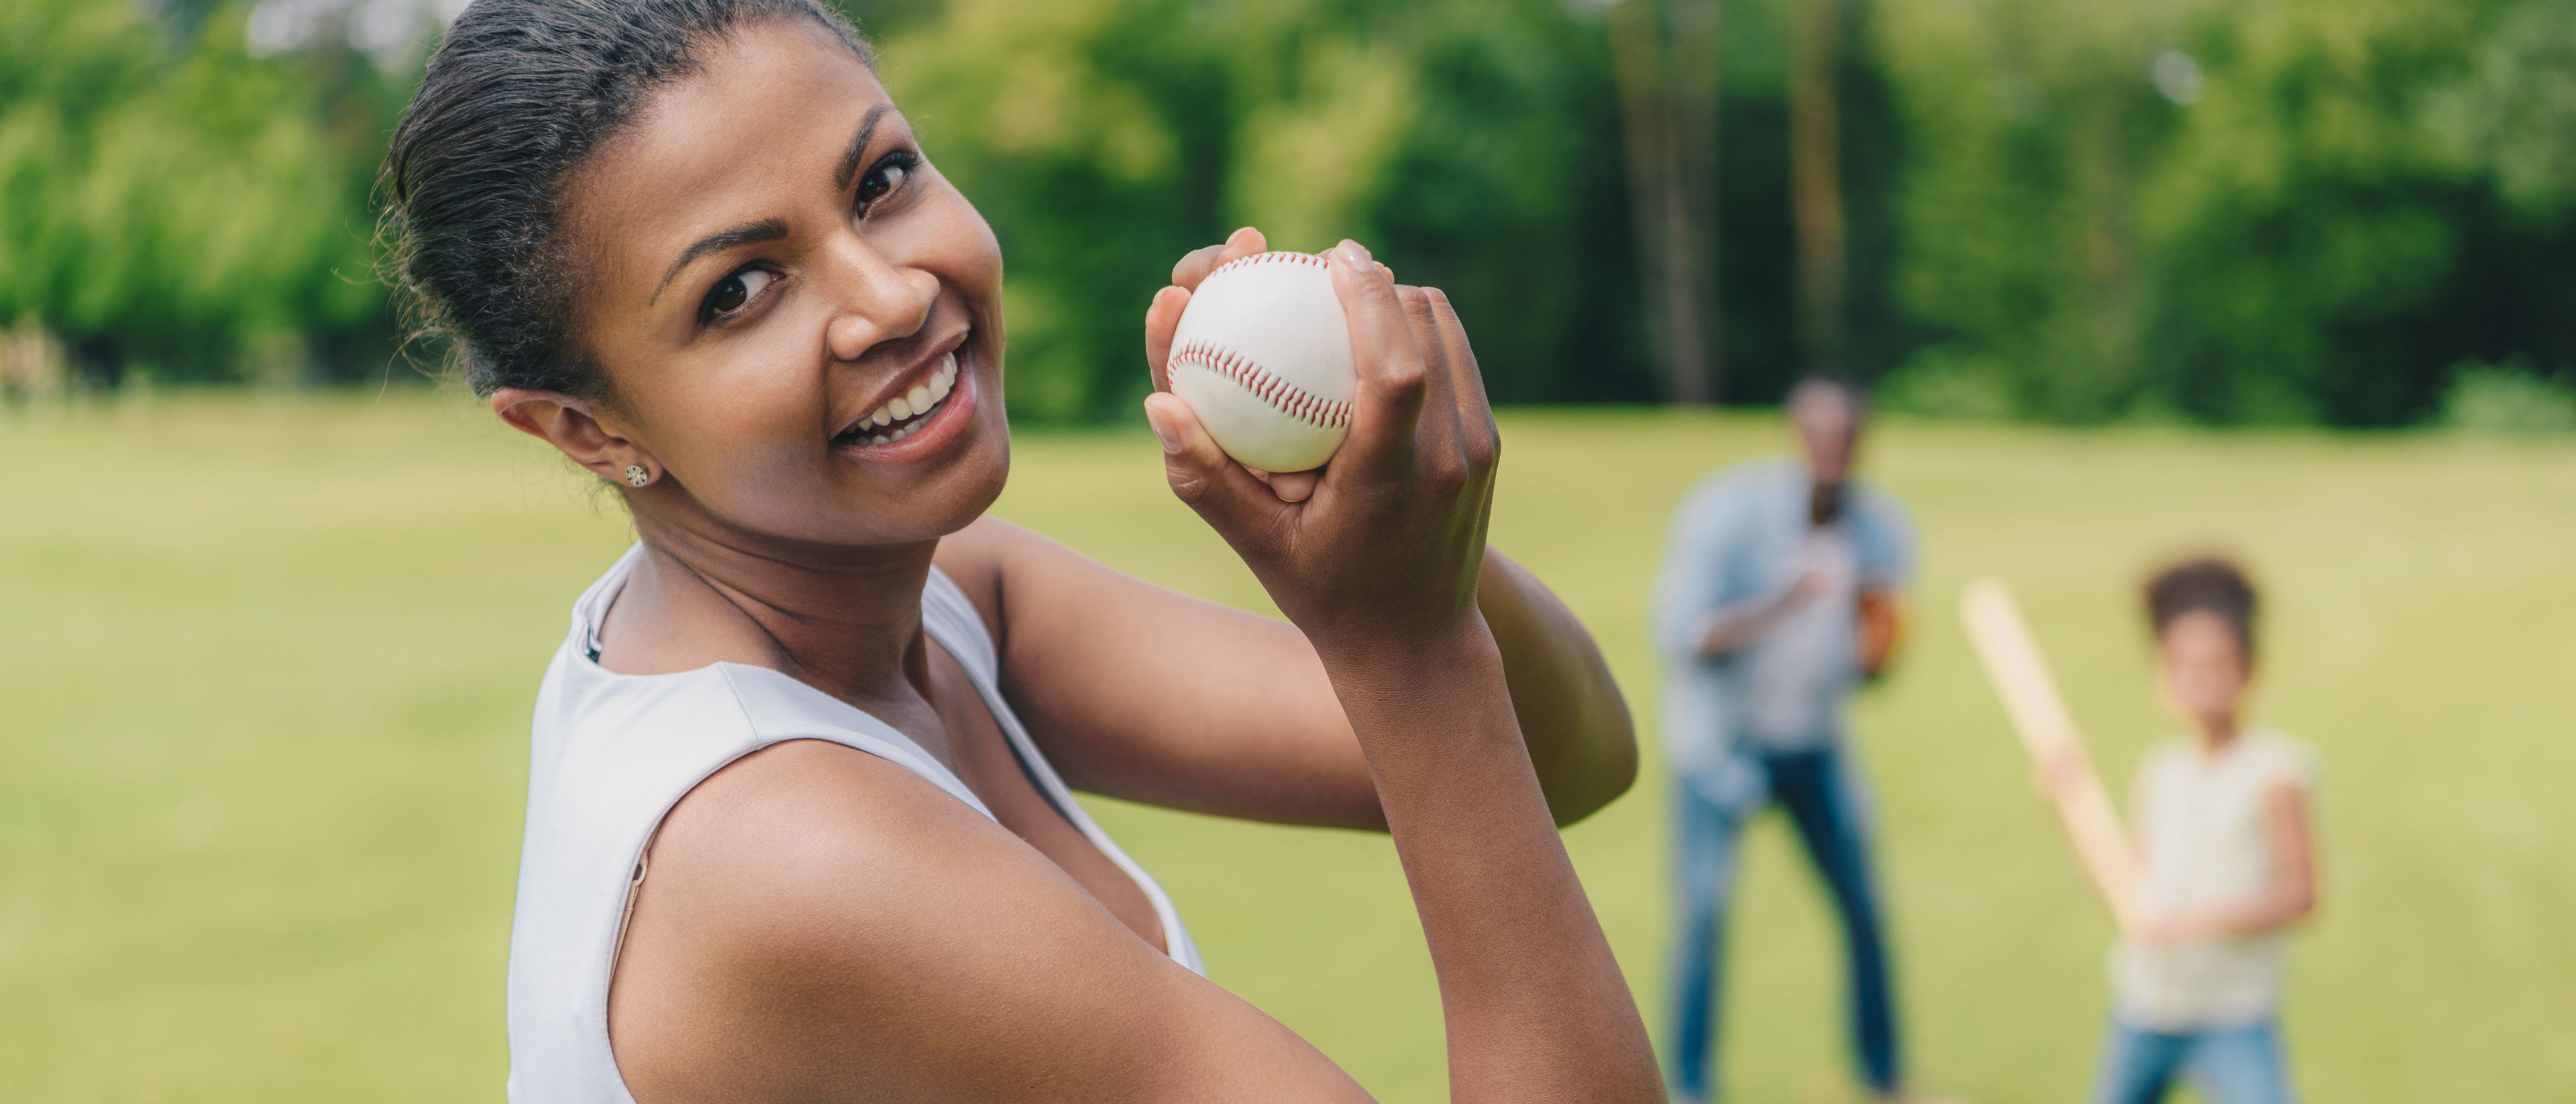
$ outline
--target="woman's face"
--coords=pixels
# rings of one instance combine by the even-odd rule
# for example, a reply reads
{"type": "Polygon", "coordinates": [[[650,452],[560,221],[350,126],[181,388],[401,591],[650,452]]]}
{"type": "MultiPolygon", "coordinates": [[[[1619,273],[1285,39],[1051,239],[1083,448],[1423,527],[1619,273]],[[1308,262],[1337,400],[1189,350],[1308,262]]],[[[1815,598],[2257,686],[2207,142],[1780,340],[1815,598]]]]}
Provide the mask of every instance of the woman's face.
{"type": "Polygon", "coordinates": [[[749,533],[830,546],[933,540],[970,522],[998,495],[1009,465],[1002,397],[1001,258],[991,231],[972,206],[931,167],[874,74],[824,29],[783,20],[741,28],[728,40],[708,45],[697,73],[651,97],[632,128],[601,149],[568,186],[566,218],[578,335],[605,373],[612,399],[594,410],[601,425],[649,457],[665,487],[722,525],[749,533]]]}

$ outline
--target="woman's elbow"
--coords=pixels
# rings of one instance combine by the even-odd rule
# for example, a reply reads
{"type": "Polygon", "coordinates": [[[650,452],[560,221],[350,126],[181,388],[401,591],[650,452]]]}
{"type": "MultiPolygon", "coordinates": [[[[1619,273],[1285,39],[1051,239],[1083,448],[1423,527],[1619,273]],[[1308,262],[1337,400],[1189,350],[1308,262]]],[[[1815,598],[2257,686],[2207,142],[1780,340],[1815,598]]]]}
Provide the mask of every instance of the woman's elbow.
{"type": "Polygon", "coordinates": [[[1570,826],[1607,807],[1633,787],[1639,770],[1639,757],[1633,723],[1623,704],[1614,717],[1604,719],[1598,726],[1577,776],[1551,794],[1550,807],[1559,828],[1570,826]]]}

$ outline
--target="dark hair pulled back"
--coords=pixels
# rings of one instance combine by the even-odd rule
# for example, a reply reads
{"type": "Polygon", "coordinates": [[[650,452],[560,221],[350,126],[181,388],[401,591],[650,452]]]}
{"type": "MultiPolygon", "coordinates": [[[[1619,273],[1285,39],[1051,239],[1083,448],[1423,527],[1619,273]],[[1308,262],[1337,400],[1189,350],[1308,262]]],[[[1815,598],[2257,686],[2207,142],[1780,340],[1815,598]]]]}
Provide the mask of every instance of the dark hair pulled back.
{"type": "Polygon", "coordinates": [[[2154,633],[2160,637],[2173,622],[2190,613],[2205,612],[2219,616],[2232,631],[2247,658],[2254,656],[2259,599],[2255,585],[2241,566],[2222,556],[2204,556],[2173,564],[2155,573],[2144,586],[2145,608],[2154,633]]]}
{"type": "Polygon", "coordinates": [[[864,61],[872,61],[869,49],[848,20],[814,0],[475,0],[448,29],[394,135],[378,180],[387,205],[378,236],[390,246],[384,267],[420,336],[447,339],[477,395],[512,386],[604,399],[608,389],[571,333],[570,300],[577,283],[560,241],[562,189],[593,152],[630,123],[650,94],[695,72],[703,46],[747,26],[774,20],[809,20],[835,34],[864,61]]]}

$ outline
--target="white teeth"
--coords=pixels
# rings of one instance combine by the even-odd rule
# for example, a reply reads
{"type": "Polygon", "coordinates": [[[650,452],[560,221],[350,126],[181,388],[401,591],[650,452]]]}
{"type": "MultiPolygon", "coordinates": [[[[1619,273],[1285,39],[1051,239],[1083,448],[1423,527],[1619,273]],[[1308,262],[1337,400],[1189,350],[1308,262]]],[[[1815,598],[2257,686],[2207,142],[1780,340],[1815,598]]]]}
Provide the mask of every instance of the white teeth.
{"type": "MultiPolygon", "coordinates": [[[[932,388],[938,394],[928,399],[918,411],[905,411],[895,414],[893,419],[887,419],[882,408],[878,416],[860,424],[862,428],[892,420],[917,416],[922,419],[889,433],[869,435],[862,438],[861,443],[872,445],[886,444],[902,440],[920,429],[929,416],[944,406],[945,392],[953,388],[932,388]]],[[[909,405],[907,398],[899,398],[889,403],[889,408],[909,405]]]]}
{"type": "MultiPolygon", "coordinates": [[[[855,424],[854,428],[863,430],[917,417],[924,419],[943,405],[945,400],[955,389],[960,371],[955,352],[946,355],[928,379],[888,402],[855,424]]],[[[889,433],[866,436],[862,440],[868,444],[883,444],[901,440],[919,428],[917,423],[889,433]]]]}

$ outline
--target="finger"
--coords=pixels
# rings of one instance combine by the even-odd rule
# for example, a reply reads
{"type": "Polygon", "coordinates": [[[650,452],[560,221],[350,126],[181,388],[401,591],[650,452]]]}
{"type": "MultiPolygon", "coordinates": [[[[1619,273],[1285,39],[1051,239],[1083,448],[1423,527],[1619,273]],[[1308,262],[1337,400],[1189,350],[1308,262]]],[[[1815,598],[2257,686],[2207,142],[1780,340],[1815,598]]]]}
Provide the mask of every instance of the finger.
{"type": "Polygon", "coordinates": [[[1491,421],[1490,400],[1464,326],[1452,303],[1440,288],[1424,288],[1423,292],[1431,307],[1444,360],[1452,375],[1455,396],[1463,409],[1475,412],[1485,421],[1491,421]]]}
{"type": "Polygon", "coordinates": [[[1168,359],[1178,323],[1188,304],[1191,292],[1178,287],[1167,287],[1156,292],[1146,314],[1145,323],[1145,344],[1149,373],[1155,391],[1169,391],[1168,359]]]}
{"type": "Polygon", "coordinates": [[[1283,502],[1263,482],[1227,455],[1208,433],[1186,401],[1171,393],[1158,393],[1145,398],[1146,417],[1164,448],[1167,478],[1176,495],[1240,552],[1272,543],[1266,535],[1285,527],[1295,507],[1283,502]]]}
{"type": "Polygon", "coordinates": [[[1170,284],[1187,290],[1194,290],[1218,264],[1218,258],[1227,247],[1221,243],[1194,250],[1187,254],[1175,265],[1170,284]]]}
{"type": "Polygon", "coordinates": [[[1266,237],[1253,227],[1243,227],[1232,233],[1224,243],[1192,251],[1174,267],[1172,285],[1193,291],[1217,268],[1236,259],[1267,251],[1266,237]]]}
{"type": "Polygon", "coordinates": [[[1310,498],[1321,477],[1321,469],[1291,473],[1269,473],[1265,480],[1273,494],[1283,502],[1292,503],[1302,502],[1310,498]]]}
{"type": "Polygon", "coordinates": [[[1442,355],[1444,351],[1431,301],[1422,288],[1398,284],[1396,288],[1414,344],[1424,363],[1425,383],[1423,406],[1417,437],[1420,448],[1455,450],[1460,431],[1455,403],[1452,398],[1453,383],[1442,355]]]}
{"type": "Polygon", "coordinates": [[[1350,334],[1357,376],[1351,431],[1329,468],[1327,479],[1336,484],[1355,479],[1392,480],[1401,476],[1412,464],[1416,426],[1423,408],[1426,370],[1395,286],[1358,243],[1346,240],[1325,255],[1350,334]]]}
{"type": "Polygon", "coordinates": [[[1247,226],[1239,229],[1229,236],[1219,256],[1216,268],[1244,257],[1256,255],[1268,251],[1266,236],[1256,228],[1247,226]]]}
{"type": "Polygon", "coordinates": [[[1439,288],[1424,288],[1424,293],[1432,308],[1443,359],[1452,379],[1451,396],[1461,419],[1462,438],[1472,464],[1489,469],[1499,454],[1499,433],[1479,365],[1453,304],[1439,288]]]}

